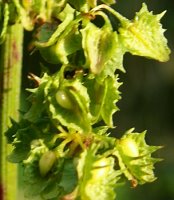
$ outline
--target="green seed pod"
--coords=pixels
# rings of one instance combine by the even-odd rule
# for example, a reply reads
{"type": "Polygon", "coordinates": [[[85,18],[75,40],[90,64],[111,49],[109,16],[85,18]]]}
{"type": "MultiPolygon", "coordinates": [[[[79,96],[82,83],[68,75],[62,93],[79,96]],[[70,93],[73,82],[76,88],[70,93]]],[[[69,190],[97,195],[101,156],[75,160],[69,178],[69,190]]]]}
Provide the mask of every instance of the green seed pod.
{"type": "Polygon", "coordinates": [[[139,152],[138,147],[135,141],[131,138],[124,138],[120,140],[120,146],[122,150],[123,154],[127,155],[125,156],[133,157],[137,157],[139,156],[139,152]]]}
{"type": "Polygon", "coordinates": [[[102,178],[107,176],[107,173],[108,175],[111,169],[110,162],[110,160],[106,158],[103,158],[95,162],[94,167],[93,171],[92,169],[92,174],[93,180],[98,180],[102,179],[102,178]]]}
{"type": "Polygon", "coordinates": [[[74,106],[74,101],[72,96],[67,92],[69,91],[63,90],[58,90],[56,94],[56,99],[58,104],[62,107],[66,109],[73,110],[75,105],[74,106]]]}
{"type": "Polygon", "coordinates": [[[39,168],[41,176],[43,177],[50,171],[54,164],[56,160],[56,156],[54,152],[52,151],[48,151],[44,153],[41,157],[39,161],[39,168]]]}

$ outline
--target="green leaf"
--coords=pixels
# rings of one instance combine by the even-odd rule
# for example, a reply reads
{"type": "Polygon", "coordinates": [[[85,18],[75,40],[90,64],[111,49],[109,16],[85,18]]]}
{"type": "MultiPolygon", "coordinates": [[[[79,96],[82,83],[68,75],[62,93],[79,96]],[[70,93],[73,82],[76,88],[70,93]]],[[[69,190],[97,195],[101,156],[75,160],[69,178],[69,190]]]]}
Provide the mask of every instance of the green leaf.
{"type": "Polygon", "coordinates": [[[85,28],[81,30],[82,34],[82,44],[84,51],[86,59],[86,63],[85,66],[90,68],[91,72],[95,74],[99,74],[100,79],[107,76],[108,75],[113,75],[116,69],[120,69],[120,70],[124,71],[122,64],[124,52],[121,45],[120,44],[117,33],[112,31],[111,27],[107,24],[101,28],[96,27],[94,24],[90,23],[89,22],[85,28]],[[102,74],[100,78],[100,73],[102,74]]]}
{"type": "Polygon", "coordinates": [[[44,97],[44,89],[47,82],[49,78],[46,74],[41,78],[43,79],[40,79],[40,83],[39,87],[34,89],[35,90],[31,90],[32,92],[32,93],[29,97],[28,99],[32,104],[30,108],[27,113],[26,112],[23,118],[32,122],[36,122],[41,116],[44,110],[45,110],[44,97]]]}
{"type": "Polygon", "coordinates": [[[88,95],[89,93],[90,101],[90,111],[93,117],[93,123],[97,122],[100,118],[100,113],[103,102],[103,101],[105,94],[105,82],[103,83],[102,84],[97,82],[96,79],[92,78],[93,79],[87,78],[84,82],[84,84],[87,89],[88,95]]]}
{"type": "Polygon", "coordinates": [[[26,159],[27,158],[29,154],[30,148],[26,146],[25,148],[23,145],[16,145],[15,149],[13,149],[13,151],[7,156],[7,160],[12,163],[19,163],[26,159]]]}
{"type": "Polygon", "coordinates": [[[107,50],[109,49],[111,42],[107,42],[110,40],[108,38],[106,41],[106,39],[108,35],[106,29],[105,31],[97,27],[93,24],[92,23],[88,23],[86,27],[81,31],[83,40],[82,41],[82,45],[85,53],[86,61],[86,66],[89,66],[91,70],[91,72],[95,74],[99,74],[102,71],[104,63],[106,62],[108,55],[109,52],[107,50]],[[105,52],[105,57],[104,55],[105,52]]]}
{"type": "Polygon", "coordinates": [[[22,120],[18,123],[12,120],[12,126],[7,130],[5,134],[8,139],[8,142],[12,144],[14,147],[13,151],[12,152],[8,157],[8,160],[11,162],[16,162],[14,163],[20,162],[25,159],[26,159],[29,153],[30,149],[30,142],[38,137],[38,133],[35,129],[29,122],[25,120],[22,120]]]}
{"type": "Polygon", "coordinates": [[[68,35],[64,36],[64,39],[61,38],[60,41],[58,39],[56,47],[58,53],[58,51],[60,52],[60,56],[67,56],[73,53],[82,48],[81,43],[81,36],[78,31],[78,27],[76,26],[75,25],[72,29],[72,30],[68,35]]]}
{"type": "Polygon", "coordinates": [[[101,115],[106,124],[111,127],[113,126],[113,114],[120,109],[116,106],[116,104],[121,97],[120,98],[120,93],[118,89],[121,84],[116,80],[118,80],[117,76],[115,80],[115,78],[108,77],[107,79],[106,77],[105,84],[106,88],[105,89],[105,96],[102,105],[101,111],[101,115]]]}
{"type": "Polygon", "coordinates": [[[94,25],[94,24],[89,22],[85,28],[81,30],[82,36],[82,47],[83,47],[86,59],[86,67],[91,68],[89,69],[93,72],[92,73],[96,74],[101,72],[103,66],[101,65],[103,64],[101,58],[102,60],[102,56],[100,53],[99,44],[101,36],[102,38],[103,31],[99,28],[94,25]]]}
{"type": "Polygon", "coordinates": [[[170,52],[170,50],[167,45],[167,41],[165,37],[164,36],[164,29],[162,29],[162,25],[160,24],[160,20],[163,16],[165,12],[162,13],[157,15],[153,15],[152,12],[149,12],[145,3],[142,7],[141,9],[136,15],[133,21],[125,20],[121,20],[122,26],[119,30],[121,40],[127,51],[134,55],[144,56],[153,59],[155,59],[162,62],[168,61],[170,52]]]}
{"type": "Polygon", "coordinates": [[[41,116],[45,108],[44,103],[44,96],[43,87],[41,87],[45,85],[42,85],[42,86],[38,88],[37,92],[31,95],[29,99],[30,100],[32,104],[30,108],[26,114],[24,115],[24,119],[26,119],[32,122],[36,122],[41,116]]]}
{"type": "Polygon", "coordinates": [[[65,160],[65,162],[64,167],[62,171],[62,175],[59,185],[64,188],[65,193],[67,194],[73,191],[74,187],[75,188],[77,184],[77,172],[75,166],[73,162],[73,159],[69,159],[65,160]]]}
{"type": "Polygon", "coordinates": [[[14,136],[19,128],[19,126],[20,128],[19,123],[12,119],[10,119],[11,123],[11,125],[8,129],[4,134],[6,136],[7,140],[7,141],[9,144],[13,142],[14,140],[14,136]]]}
{"type": "Polygon", "coordinates": [[[13,136],[14,140],[12,143],[12,144],[14,147],[14,148],[10,155],[7,157],[8,161],[15,163],[18,163],[22,161],[28,157],[30,149],[30,142],[37,137],[35,132],[34,131],[31,127],[24,127],[26,128],[20,127],[13,136]]]}
{"type": "Polygon", "coordinates": [[[110,47],[111,47],[110,51],[110,55],[109,59],[105,62],[103,69],[99,75],[97,76],[97,80],[101,82],[103,80],[108,76],[114,77],[116,70],[121,70],[119,71],[125,72],[125,70],[123,66],[123,57],[125,53],[124,47],[122,45],[120,38],[117,33],[113,32],[112,35],[112,37],[110,39],[111,42],[110,47]]]}
{"type": "Polygon", "coordinates": [[[41,137],[47,145],[51,141],[54,135],[57,131],[49,119],[42,116],[40,120],[39,118],[35,123],[33,123],[27,120],[22,119],[19,123],[12,121],[12,126],[6,131],[5,135],[8,139],[8,143],[12,144],[14,148],[12,152],[8,157],[8,161],[18,163],[28,158],[31,148],[31,144],[32,144],[34,140],[37,145],[38,141],[41,137]]]}
{"type": "Polygon", "coordinates": [[[54,182],[56,181],[52,181],[52,183],[51,181],[49,185],[48,183],[48,185],[41,193],[40,191],[41,195],[41,199],[45,198],[43,199],[45,200],[51,200],[49,199],[54,200],[60,198],[62,191],[63,188],[59,187],[57,183],[54,182]]]}
{"type": "Polygon", "coordinates": [[[96,81],[96,79],[87,79],[84,83],[87,88],[89,96],[90,96],[90,111],[93,117],[93,123],[95,123],[100,120],[103,119],[106,124],[110,127],[114,126],[113,125],[112,117],[115,112],[119,110],[116,104],[121,97],[120,98],[120,93],[118,90],[119,86],[122,85],[118,82],[118,78],[116,77],[107,77],[104,81],[100,83],[101,82],[96,81]]]}

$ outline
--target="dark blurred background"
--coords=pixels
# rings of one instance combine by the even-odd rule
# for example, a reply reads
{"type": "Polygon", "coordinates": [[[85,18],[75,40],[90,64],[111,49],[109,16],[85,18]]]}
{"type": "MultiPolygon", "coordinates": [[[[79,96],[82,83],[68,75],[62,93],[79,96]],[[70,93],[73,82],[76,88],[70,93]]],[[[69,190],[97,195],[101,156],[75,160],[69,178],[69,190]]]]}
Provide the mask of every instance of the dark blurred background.
{"type": "MultiPolygon", "coordinates": [[[[164,63],[160,63],[156,61],[128,54],[125,55],[124,64],[127,73],[120,73],[120,81],[125,83],[120,88],[122,94],[122,98],[118,104],[120,111],[116,114],[114,119],[116,127],[114,132],[115,136],[119,137],[127,130],[134,127],[137,132],[141,132],[147,129],[147,136],[146,134],[147,143],[151,145],[161,145],[165,147],[158,151],[154,156],[165,159],[161,162],[156,164],[155,173],[158,178],[155,182],[132,189],[129,184],[125,187],[120,187],[117,196],[119,200],[174,200],[174,55],[173,52],[171,54],[170,61],[164,63]]],[[[165,36],[167,37],[169,46],[172,51],[174,48],[174,2],[171,0],[130,0],[132,1],[124,0],[118,0],[114,8],[125,16],[131,20],[134,16],[136,11],[139,11],[143,2],[147,4],[149,10],[155,14],[159,14],[165,10],[168,10],[162,20],[163,28],[166,29],[165,36]]],[[[23,73],[24,77],[23,84],[23,88],[29,87],[29,82],[27,79],[28,72],[41,73],[36,66],[37,64],[39,68],[38,55],[36,52],[33,56],[28,56],[28,52],[24,52],[25,67],[23,73]]],[[[26,44],[31,38],[31,34],[27,33],[25,35],[26,44]]],[[[25,91],[23,94],[25,99],[25,91]]]]}
{"type": "Polygon", "coordinates": [[[120,88],[122,94],[122,98],[118,104],[120,109],[120,111],[115,115],[116,135],[120,135],[130,128],[134,126],[136,131],[141,132],[147,129],[147,134],[146,136],[148,144],[155,145],[162,145],[165,147],[153,155],[165,159],[161,162],[156,164],[155,173],[158,178],[155,182],[138,187],[134,189],[130,188],[130,185],[121,188],[118,194],[118,199],[123,200],[174,200],[174,55],[173,51],[174,47],[174,2],[171,0],[130,0],[132,1],[124,0],[118,0],[115,8],[131,20],[134,16],[134,13],[140,9],[143,2],[147,4],[149,10],[156,14],[158,14],[165,10],[168,10],[162,20],[163,28],[168,30],[164,33],[168,40],[168,44],[172,52],[170,58],[170,62],[162,63],[144,58],[126,54],[124,62],[124,66],[126,70],[125,74],[120,73],[120,81],[125,82],[120,88]]]}

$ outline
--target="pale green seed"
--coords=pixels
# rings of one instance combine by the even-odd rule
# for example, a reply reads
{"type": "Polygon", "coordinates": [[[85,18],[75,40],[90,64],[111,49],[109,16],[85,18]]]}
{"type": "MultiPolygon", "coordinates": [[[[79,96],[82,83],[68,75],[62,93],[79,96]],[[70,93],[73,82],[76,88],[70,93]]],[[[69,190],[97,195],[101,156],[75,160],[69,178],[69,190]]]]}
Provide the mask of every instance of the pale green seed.
{"type": "Polygon", "coordinates": [[[69,95],[68,95],[66,91],[62,90],[58,90],[58,92],[56,94],[56,99],[58,104],[62,107],[66,109],[72,110],[73,108],[74,110],[74,105],[72,100],[69,95]]]}
{"type": "Polygon", "coordinates": [[[50,171],[54,164],[56,160],[56,156],[54,152],[52,151],[48,151],[44,153],[41,157],[39,161],[39,168],[41,176],[44,176],[42,177],[46,176],[46,174],[50,171]]]}

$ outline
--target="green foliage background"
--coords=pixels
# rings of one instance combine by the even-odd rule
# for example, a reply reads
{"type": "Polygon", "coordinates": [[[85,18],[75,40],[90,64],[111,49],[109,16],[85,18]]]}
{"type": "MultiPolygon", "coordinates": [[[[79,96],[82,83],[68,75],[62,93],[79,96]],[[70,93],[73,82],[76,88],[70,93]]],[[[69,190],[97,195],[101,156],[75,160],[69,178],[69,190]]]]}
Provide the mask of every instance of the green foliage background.
{"type": "MultiPolygon", "coordinates": [[[[174,139],[174,108],[173,104],[174,100],[174,55],[172,51],[170,62],[164,63],[159,63],[159,62],[140,57],[132,56],[126,53],[124,64],[127,74],[120,73],[120,80],[125,83],[120,88],[122,94],[122,98],[118,104],[121,111],[115,115],[115,123],[117,127],[114,133],[117,137],[119,133],[123,133],[132,126],[135,126],[136,130],[140,132],[145,129],[148,130],[147,139],[149,144],[161,145],[165,146],[162,150],[158,151],[158,156],[165,160],[158,164],[155,171],[158,178],[155,182],[141,186],[138,186],[135,190],[130,187],[122,187],[117,195],[118,199],[129,200],[147,199],[152,200],[156,199],[161,200],[174,200],[174,194],[173,188],[174,182],[174,175],[173,170],[174,162],[173,157],[174,147],[173,143],[174,139]]],[[[164,10],[167,10],[167,12],[162,20],[163,27],[167,29],[165,34],[168,40],[169,46],[173,51],[174,47],[174,41],[173,37],[174,33],[174,8],[172,0],[135,0],[131,1],[125,0],[118,0],[115,6],[118,10],[128,18],[132,18],[135,12],[140,9],[143,1],[148,5],[149,10],[153,10],[154,14],[160,13],[164,10]]],[[[36,52],[32,57],[28,56],[28,52],[26,52],[27,46],[25,46],[24,51],[23,87],[24,88],[31,87],[31,83],[27,78],[27,74],[31,72],[39,75],[40,73],[38,58],[38,54],[36,52]]],[[[25,37],[26,45],[31,38],[30,33],[25,32],[25,37]]],[[[25,100],[27,93],[23,90],[23,99],[25,100]]],[[[22,105],[23,109],[27,107],[27,106],[23,100],[22,105]]]]}

